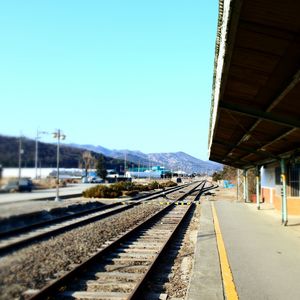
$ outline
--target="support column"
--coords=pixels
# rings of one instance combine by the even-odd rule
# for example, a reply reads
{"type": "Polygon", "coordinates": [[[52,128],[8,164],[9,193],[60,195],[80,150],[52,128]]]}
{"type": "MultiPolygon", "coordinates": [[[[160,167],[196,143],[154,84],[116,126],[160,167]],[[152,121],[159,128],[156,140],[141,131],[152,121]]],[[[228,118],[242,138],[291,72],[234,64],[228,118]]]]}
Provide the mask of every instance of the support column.
{"type": "Polygon", "coordinates": [[[237,170],[237,201],[239,201],[240,191],[240,173],[238,168],[237,170]]]}
{"type": "Polygon", "coordinates": [[[287,204],[286,185],[286,164],[285,159],[281,159],[281,181],[282,185],[281,189],[282,203],[282,209],[281,207],[282,213],[282,223],[285,227],[287,225],[288,221],[287,204]]]}
{"type": "Polygon", "coordinates": [[[243,196],[244,202],[248,202],[249,198],[248,200],[248,184],[247,175],[247,171],[245,168],[243,171],[243,196]]]}
{"type": "Polygon", "coordinates": [[[259,211],[260,207],[260,166],[257,166],[256,169],[256,198],[257,208],[259,211]]]}

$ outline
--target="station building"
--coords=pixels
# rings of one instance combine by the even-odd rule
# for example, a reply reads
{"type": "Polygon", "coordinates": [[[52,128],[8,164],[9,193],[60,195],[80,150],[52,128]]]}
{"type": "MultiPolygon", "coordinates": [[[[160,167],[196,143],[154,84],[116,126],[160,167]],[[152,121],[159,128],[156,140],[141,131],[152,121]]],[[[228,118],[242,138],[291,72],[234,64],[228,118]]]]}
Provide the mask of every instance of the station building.
{"type": "Polygon", "coordinates": [[[282,224],[287,224],[289,214],[300,214],[300,20],[299,16],[300,8],[300,1],[262,0],[219,0],[219,14],[215,54],[213,86],[209,140],[209,158],[214,161],[243,170],[244,196],[245,201],[249,200],[247,184],[247,175],[250,169],[254,169],[256,176],[256,205],[259,210],[261,201],[266,201],[282,212],[282,224]]]}

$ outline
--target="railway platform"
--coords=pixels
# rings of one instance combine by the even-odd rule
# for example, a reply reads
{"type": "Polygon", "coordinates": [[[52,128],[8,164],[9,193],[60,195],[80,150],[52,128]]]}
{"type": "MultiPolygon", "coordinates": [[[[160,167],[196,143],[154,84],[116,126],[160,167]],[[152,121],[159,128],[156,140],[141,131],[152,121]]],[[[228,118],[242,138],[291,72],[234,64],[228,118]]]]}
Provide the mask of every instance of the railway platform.
{"type": "Polygon", "coordinates": [[[262,205],[261,210],[257,210],[255,204],[236,201],[236,194],[233,188],[231,195],[220,189],[213,198],[203,200],[201,213],[200,228],[197,239],[196,252],[193,273],[188,293],[187,300],[206,299],[273,299],[279,300],[288,299],[292,300],[300,298],[300,287],[299,283],[300,273],[300,217],[294,217],[290,218],[288,226],[281,226],[281,216],[278,211],[262,205]],[[225,246],[223,250],[219,240],[221,236],[225,246]],[[216,223],[219,223],[220,233],[216,227],[216,223]],[[228,264],[228,270],[226,266],[226,257],[228,264]]]}

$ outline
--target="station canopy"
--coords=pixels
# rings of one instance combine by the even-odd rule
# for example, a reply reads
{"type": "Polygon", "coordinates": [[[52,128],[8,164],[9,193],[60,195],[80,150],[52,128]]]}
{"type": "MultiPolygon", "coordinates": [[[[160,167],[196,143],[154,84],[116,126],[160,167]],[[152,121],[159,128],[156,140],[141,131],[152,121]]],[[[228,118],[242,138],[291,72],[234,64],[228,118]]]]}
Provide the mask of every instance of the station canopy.
{"type": "Polygon", "coordinates": [[[215,161],[238,168],[245,169],[273,162],[283,158],[300,156],[300,20],[300,0],[246,0],[242,1],[222,0],[219,4],[219,16],[216,49],[209,140],[209,159],[215,161]]]}

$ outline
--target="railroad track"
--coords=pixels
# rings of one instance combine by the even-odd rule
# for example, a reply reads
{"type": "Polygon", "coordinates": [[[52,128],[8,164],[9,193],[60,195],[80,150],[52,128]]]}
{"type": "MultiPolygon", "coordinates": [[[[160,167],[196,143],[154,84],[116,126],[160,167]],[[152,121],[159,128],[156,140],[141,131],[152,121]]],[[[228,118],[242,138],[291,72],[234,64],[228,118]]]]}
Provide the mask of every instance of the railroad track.
{"type": "MultiPolygon", "coordinates": [[[[128,200],[121,203],[120,202],[105,206],[100,208],[92,209],[88,211],[80,212],[79,213],[45,221],[28,226],[5,232],[0,233],[0,257],[8,253],[42,240],[49,238],[67,231],[99,220],[127,210],[145,201],[149,201],[161,197],[162,191],[148,196],[141,197],[132,201],[128,200]]],[[[170,189],[165,194],[175,193],[179,190],[188,187],[186,185],[170,189]]]]}
{"type": "MultiPolygon", "coordinates": [[[[163,256],[168,246],[177,232],[180,226],[191,210],[195,196],[189,195],[199,186],[194,186],[153,216],[120,237],[115,241],[107,241],[103,247],[95,254],[90,258],[44,288],[30,297],[29,300],[46,299],[96,299],[100,300],[117,299],[143,299],[142,294],[143,288],[157,263],[163,256]],[[179,202],[187,205],[175,205],[179,202]]],[[[203,188],[206,182],[200,184],[203,188]]],[[[202,189],[198,192],[201,193],[202,189]]]]}
{"type": "MultiPolygon", "coordinates": [[[[3,239],[13,237],[13,236],[28,232],[41,227],[49,226],[56,223],[65,221],[70,219],[74,219],[75,217],[79,217],[97,212],[102,210],[105,208],[109,208],[120,205],[121,201],[110,204],[100,207],[89,209],[74,213],[58,217],[55,217],[49,220],[44,220],[23,226],[4,231],[0,231],[0,240],[3,239]]],[[[133,201],[145,199],[143,200],[148,200],[152,199],[152,196],[158,195],[162,193],[161,191],[157,191],[149,194],[141,195],[128,200],[122,202],[128,202],[133,201]]],[[[168,189],[166,193],[170,193],[175,191],[181,189],[187,185],[183,185],[181,186],[173,187],[168,189]]],[[[28,201],[33,201],[32,199],[28,201]]]]}

